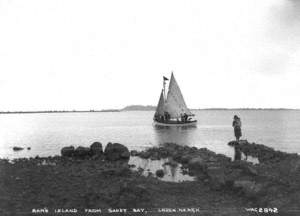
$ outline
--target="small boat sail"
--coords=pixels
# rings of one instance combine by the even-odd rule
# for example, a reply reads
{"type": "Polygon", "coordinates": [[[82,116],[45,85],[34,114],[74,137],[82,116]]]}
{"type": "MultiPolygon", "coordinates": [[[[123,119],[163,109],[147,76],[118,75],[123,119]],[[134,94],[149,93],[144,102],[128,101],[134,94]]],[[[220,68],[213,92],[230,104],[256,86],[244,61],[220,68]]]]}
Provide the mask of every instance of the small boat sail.
{"type": "Polygon", "coordinates": [[[165,126],[194,126],[197,124],[197,120],[191,118],[195,115],[191,113],[191,112],[187,107],[183,97],[180,89],[176,81],[173,72],[169,84],[169,88],[166,97],[165,89],[166,81],[169,80],[165,77],[163,77],[163,88],[161,92],[159,100],[154,117],[154,125],[165,126]]]}

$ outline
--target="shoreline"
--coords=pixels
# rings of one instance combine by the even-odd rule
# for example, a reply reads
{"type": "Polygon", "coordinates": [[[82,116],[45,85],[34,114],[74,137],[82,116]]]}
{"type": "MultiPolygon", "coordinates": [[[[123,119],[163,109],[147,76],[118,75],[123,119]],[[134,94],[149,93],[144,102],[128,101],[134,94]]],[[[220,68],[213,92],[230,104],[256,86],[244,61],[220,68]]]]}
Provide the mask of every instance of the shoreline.
{"type": "MultiPolygon", "coordinates": [[[[268,207],[277,208],[281,213],[299,207],[300,191],[300,156],[278,151],[268,147],[245,141],[238,143],[233,141],[228,144],[237,147],[244,153],[258,158],[259,164],[253,164],[244,160],[234,161],[224,155],[215,153],[205,148],[197,149],[196,147],[180,146],[170,142],[158,147],[153,147],[143,151],[133,151],[129,153],[128,149],[120,144],[110,144],[111,149],[102,151],[98,142],[98,154],[91,156],[91,148],[83,147],[64,152],[65,156],[26,158],[14,159],[12,163],[5,159],[0,159],[0,213],[5,214],[24,212],[30,213],[32,209],[40,207],[55,208],[101,209],[116,208],[179,208],[200,206],[205,209],[226,209],[230,208],[241,209],[259,207],[268,207]],[[166,158],[170,159],[166,166],[174,167],[181,166],[181,172],[194,177],[195,181],[173,182],[161,181],[158,173],[144,174],[142,169],[133,170],[128,163],[130,157],[140,157],[149,163],[166,158]]],[[[241,215],[241,211],[229,213],[231,215],[241,215]]],[[[242,215],[251,215],[250,212],[244,211],[242,215]]],[[[215,212],[210,215],[220,215],[215,212]]]]}
{"type": "MultiPolygon", "coordinates": [[[[133,110],[135,109],[130,110],[129,108],[129,110],[122,108],[124,109],[113,109],[93,110],[64,110],[42,111],[0,111],[0,114],[32,114],[47,113],[51,114],[52,113],[93,113],[118,112],[147,111],[155,111],[155,109],[139,109],[133,110]]],[[[300,111],[300,109],[296,108],[198,108],[200,109],[195,108],[190,110],[197,111],[201,111],[205,110],[210,111],[240,111],[238,110],[245,111],[300,111]]]]}

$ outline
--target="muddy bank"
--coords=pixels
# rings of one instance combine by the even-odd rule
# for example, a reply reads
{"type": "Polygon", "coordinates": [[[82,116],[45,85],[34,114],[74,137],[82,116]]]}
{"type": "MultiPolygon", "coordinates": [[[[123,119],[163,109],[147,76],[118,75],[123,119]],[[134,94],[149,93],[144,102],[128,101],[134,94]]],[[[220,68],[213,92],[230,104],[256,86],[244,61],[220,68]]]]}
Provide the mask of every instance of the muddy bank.
{"type": "MultiPolygon", "coordinates": [[[[132,151],[131,156],[142,158],[155,161],[164,158],[168,158],[168,166],[175,166],[180,165],[183,173],[194,176],[197,180],[178,183],[161,181],[154,175],[144,176],[139,170],[134,171],[128,163],[130,155],[127,148],[121,145],[110,144],[108,148],[103,150],[99,142],[88,148],[75,148],[69,147],[62,151],[63,156],[43,158],[18,159],[11,162],[4,160],[0,160],[0,215],[10,214],[15,215],[22,215],[19,213],[30,213],[32,209],[46,207],[50,209],[67,208],[75,208],[79,209],[90,208],[146,208],[150,209],[180,207],[200,207],[208,212],[207,215],[244,215],[254,215],[243,210],[247,207],[276,207],[281,211],[285,211],[299,207],[300,191],[300,163],[299,156],[287,154],[283,157],[276,159],[277,163],[269,163],[262,161],[255,165],[245,161],[238,161],[232,162],[230,158],[213,152],[207,149],[198,149],[194,147],[181,146],[174,144],[165,144],[156,148],[151,148],[142,152],[132,151]]],[[[269,149],[269,155],[276,151],[269,149]]],[[[240,143],[241,148],[247,143],[240,143]]],[[[261,150],[256,145],[256,152],[261,150]]],[[[251,152],[255,148],[250,146],[251,152]]]]}

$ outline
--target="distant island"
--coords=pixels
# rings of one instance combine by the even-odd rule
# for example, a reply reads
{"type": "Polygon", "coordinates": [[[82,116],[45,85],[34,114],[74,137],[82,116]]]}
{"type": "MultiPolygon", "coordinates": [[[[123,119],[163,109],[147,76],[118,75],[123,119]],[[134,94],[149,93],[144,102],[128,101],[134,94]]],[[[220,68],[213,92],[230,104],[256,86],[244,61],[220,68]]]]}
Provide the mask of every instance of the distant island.
{"type": "Polygon", "coordinates": [[[105,109],[101,110],[60,110],[38,111],[0,111],[0,114],[26,114],[43,113],[81,113],[98,112],[120,112],[120,110],[118,109],[105,109]]]}
{"type": "Polygon", "coordinates": [[[120,110],[123,111],[154,111],[156,108],[156,106],[149,105],[143,106],[145,105],[129,105],[131,106],[127,106],[120,110]]]}
{"type": "Polygon", "coordinates": [[[196,109],[190,109],[193,110],[298,110],[300,109],[286,108],[200,108],[196,109]]]}
{"type": "MultiPolygon", "coordinates": [[[[56,110],[36,111],[0,111],[0,114],[25,114],[44,113],[79,113],[98,112],[114,112],[133,111],[155,111],[156,107],[157,106],[149,105],[130,105],[120,109],[112,109],[92,110],[94,109],[88,110],[56,110]]],[[[194,111],[201,110],[298,110],[300,109],[284,108],[200,108],[196,109],[190,109],[194,111]]]]}

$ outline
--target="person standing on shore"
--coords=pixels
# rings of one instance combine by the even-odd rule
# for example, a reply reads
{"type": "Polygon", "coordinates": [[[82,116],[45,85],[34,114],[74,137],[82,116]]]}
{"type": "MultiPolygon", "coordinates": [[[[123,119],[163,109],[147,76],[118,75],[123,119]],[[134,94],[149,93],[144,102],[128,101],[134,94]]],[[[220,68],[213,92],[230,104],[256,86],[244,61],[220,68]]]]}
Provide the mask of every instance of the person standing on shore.
{"type": "Polygon", "coordinates": [[[234,128],[234,134],[236,138],[237,143],[242,135],[241,128],[241,122],[240,118],[236,115],[234,115],[234,117],[232,125],[234,128]]]}

